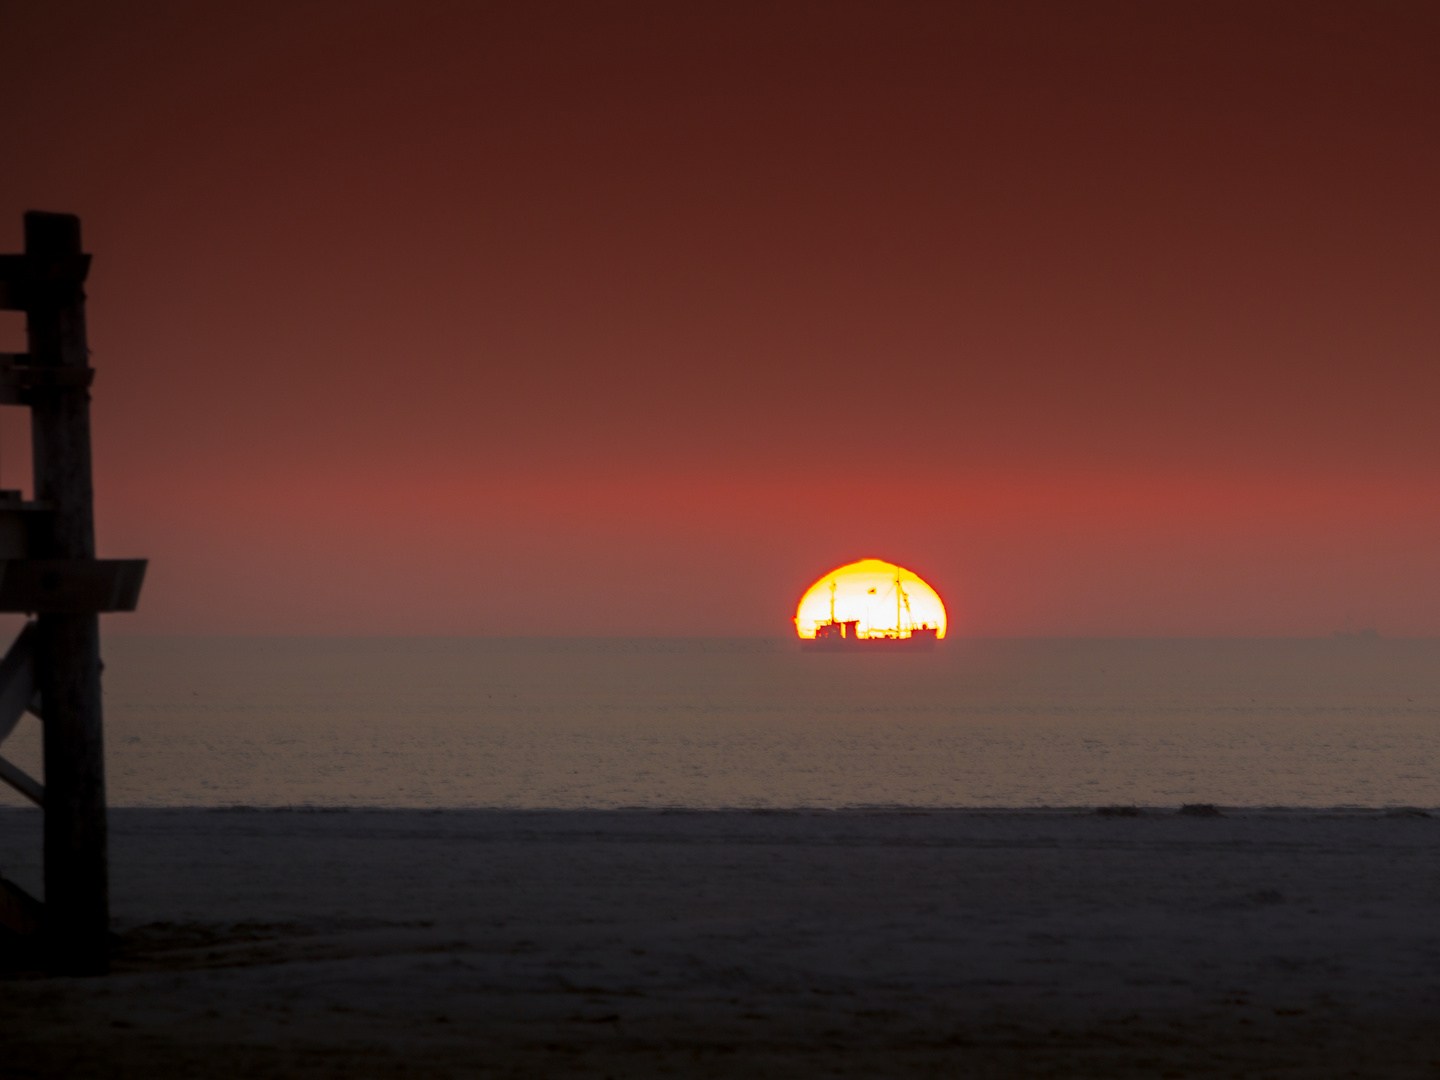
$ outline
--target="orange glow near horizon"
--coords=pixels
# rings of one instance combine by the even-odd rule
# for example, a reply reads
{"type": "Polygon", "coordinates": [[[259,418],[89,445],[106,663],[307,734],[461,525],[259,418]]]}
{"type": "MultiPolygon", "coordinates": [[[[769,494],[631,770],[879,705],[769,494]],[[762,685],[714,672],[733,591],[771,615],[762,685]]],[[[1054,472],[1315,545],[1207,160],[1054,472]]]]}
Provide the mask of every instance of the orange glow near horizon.
{"type": "Polygon", "coordinates": [[[838,621],[858,620],[860,633],[880,635],[897,631],[897,599],[900,623],[905,627],[928,625],[938,627],[938,638],[946,637],[947,617],[943,601],[932,587],[912,571],[880,559],[864,559],[840,567],[822,576],[806,592],[800,601],[795,618],[797,632],[800,638],[814,638],[816,625],[830,620],[833,583],[834,618],[838,621]],[[902,594],[897,598],[896,579],[902,594]]]}

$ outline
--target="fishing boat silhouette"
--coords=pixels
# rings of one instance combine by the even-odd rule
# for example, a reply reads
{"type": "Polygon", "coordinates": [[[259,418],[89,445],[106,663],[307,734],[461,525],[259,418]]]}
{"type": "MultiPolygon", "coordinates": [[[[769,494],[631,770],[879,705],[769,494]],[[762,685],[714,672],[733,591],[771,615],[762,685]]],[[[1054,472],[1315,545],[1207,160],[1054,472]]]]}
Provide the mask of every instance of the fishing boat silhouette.
{"type": "Polygon", "coordinates": [[[828,621],[816,623],[814,638],[801,638],[801,650],[830,652],[837,651],[933,651],[938,637],[938,627],[929,623],[916,624],[911,616],[909,599],[898,571],[882,600],[895,595],[895,622],[893,627],[876,627],[872,625],[862,631],[859,619],[841,620],[836,619],[835,598],[838,582],[830,581],[830,616],[828,621]]]}

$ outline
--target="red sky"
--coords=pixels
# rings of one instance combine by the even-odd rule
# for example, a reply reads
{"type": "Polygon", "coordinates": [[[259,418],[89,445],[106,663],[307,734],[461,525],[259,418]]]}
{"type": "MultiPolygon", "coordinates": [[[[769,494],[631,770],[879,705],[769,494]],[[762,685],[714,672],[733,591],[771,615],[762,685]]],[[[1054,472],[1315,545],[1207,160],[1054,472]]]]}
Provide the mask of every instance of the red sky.
{"type": "MultiPolygon", "coordinates": [[[[562,3],[76,3],[0,4],[6,106],[0,120],[0,250],[18,250],[25,208],[79,212],[94,263],[89,288],[101,553],[153,559],[140,614],[107,618],[107,631],[159,633],[780,634],[808,583],[832,566],[870,555],[910,565],[938,587],[960,635],[1322,635],[1350,620],[1396,636],[1440,634],[1440,9],[1429,3],[562,3]]],[[[24,466],[19,413],[0,409],[0,477],[14,487],[24,466]]],[[[20,316],[4,316],[0,349],[24,348],[20,316]]]]}

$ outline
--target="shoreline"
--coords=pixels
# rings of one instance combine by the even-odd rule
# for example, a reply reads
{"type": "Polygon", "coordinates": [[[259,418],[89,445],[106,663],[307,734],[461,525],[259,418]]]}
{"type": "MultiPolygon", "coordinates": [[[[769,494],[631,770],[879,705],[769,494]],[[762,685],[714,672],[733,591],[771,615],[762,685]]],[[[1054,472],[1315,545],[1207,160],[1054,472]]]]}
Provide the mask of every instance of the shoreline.
{"type": "MultiPolygon", "coordinates": [[[[999,806],[899,804],[867,804],[833,807],[800,805],[764,806],[690,806],[686,805],[582,806],[438,806],[336,805],[303,803],[268,805],[110,805],[108,813],[282,814],[553,815],[744,815],[835,816],[916,815],[1049,817],[1234,817],[1318,817],[1405,818],[1440,817],[1440,805],[1230,805],[1210,803],[1157,804],[1116,803],[1054,806],[999,806]]],[[[39,808],[32,805],[0,806],[0,821],[7,815],[39,815],[39,808]]]]}

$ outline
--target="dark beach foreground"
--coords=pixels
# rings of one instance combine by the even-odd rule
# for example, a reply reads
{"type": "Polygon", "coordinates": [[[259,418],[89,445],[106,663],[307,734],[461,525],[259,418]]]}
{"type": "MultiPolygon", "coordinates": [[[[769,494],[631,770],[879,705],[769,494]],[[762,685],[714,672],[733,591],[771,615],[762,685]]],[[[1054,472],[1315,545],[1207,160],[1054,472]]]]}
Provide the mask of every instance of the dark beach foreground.
{"type": "MultiPolygon", "coordinates": [[[[1227,811],[1221,816],[1081,811],[637,812],[129,810],[112,811],[113,902],[117,933],[114,973],[101,979],[47,979],[19,971],[0,980],[3,1076],[748,1076],[1436,1077],[1440,1055],[1440,819],[1410,811],[1227,811]]],[[[0,811],[0,871],[38,890],[38,814],[0,811]]]]}

